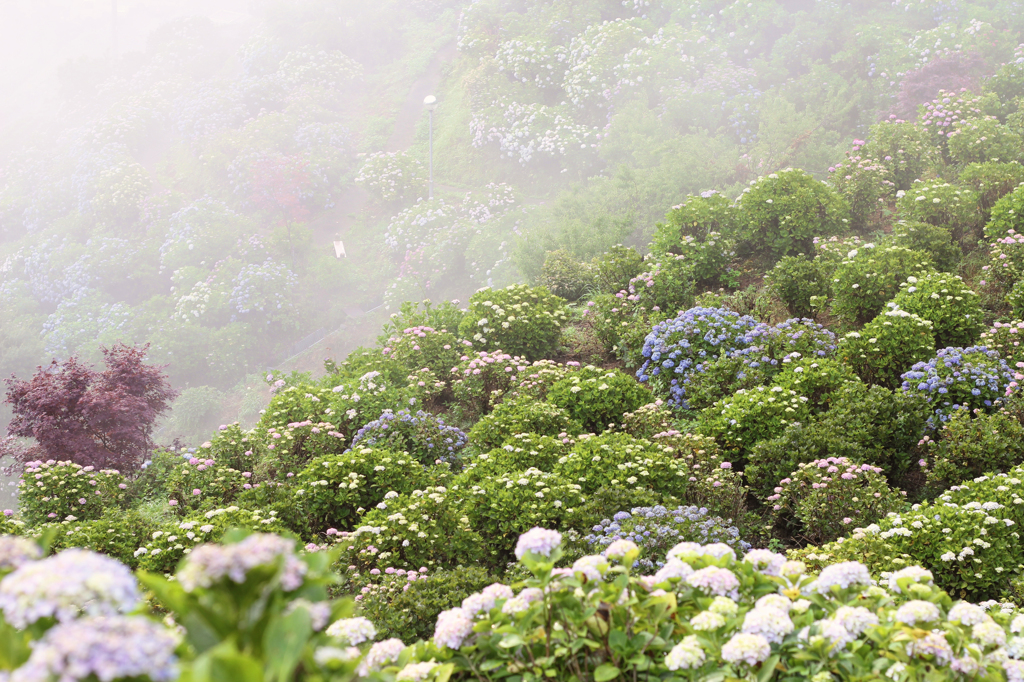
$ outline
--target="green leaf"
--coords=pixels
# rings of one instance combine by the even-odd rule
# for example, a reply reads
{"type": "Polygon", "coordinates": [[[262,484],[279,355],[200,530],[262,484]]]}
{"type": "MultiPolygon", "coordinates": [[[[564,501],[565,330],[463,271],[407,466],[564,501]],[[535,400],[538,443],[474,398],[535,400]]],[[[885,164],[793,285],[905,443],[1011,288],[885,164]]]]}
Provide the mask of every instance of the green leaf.
{"type": "Polygon", "coordinates": [[[780,659],[779,655],[774,655],[764,662],[758,674],[758,682],[768,682],[774,673],[778,664],[780,659]]]}
{"type": "Polygon", "coordinates": [[[192,670],[192,682],[263,682],[263,668],[257,660],[247,655],[238,652],[233,643],[225,642],[201,655],[195,660],[192,670]]]}
{"type": "Polygon", "coordinates": [[[620,672],[619,667],[606,663],[599,666],[594,672],[594,678],[595,682],[606,682],[619,676],[620,672]]]}
{"type": "Polygon", "coordinates": [[[454,670],[454,664],[450,663],[437,667],[435,682],[448,682],[454,670]]]}
{"type": "Polygon", "coordinates": [[[179,618],[188,612],[188,596],[179,583],[170,581],[160,575],[154,574],[140,569],[137,573],[137,579],[147,589],[153,592],[158,602],[159,602],[179,618]]]}
{"type": "Polygon", "coordinates": [[[287,615],[273,619],[265,631],[263,647],[266,659],[265,679],[269,682],[287,682],[291,677],[302,655],[303,650],[312,634],[311,618],[307,609],[299,607],[287,615]]]}
{"type": "Polygon", "coordinates": [[[517,634],[512,634],[502,639],[498,646],[502,648],[511,648],[525,644],[525,643],[521,636],[517,634]]]}

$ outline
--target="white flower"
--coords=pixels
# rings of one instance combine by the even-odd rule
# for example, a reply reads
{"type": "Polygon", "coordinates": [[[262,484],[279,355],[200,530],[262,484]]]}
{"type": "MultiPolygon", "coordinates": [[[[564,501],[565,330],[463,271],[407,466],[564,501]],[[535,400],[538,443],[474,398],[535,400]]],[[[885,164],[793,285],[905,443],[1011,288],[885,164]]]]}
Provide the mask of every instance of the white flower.
{"type": "Polygon", "coordinates": [[[624,539],[617,539],[610,543],[603,553],[606,558],[613,559],[621,559],[625,558],[629,555],[635,553],[634,556],[639,553],[639,547],[632,541],[624,539]]]}
{"type": "Polygon", "coordinates": [[[758,599],[755,603],[755,607],[759,608],[764,607],[776,608],[784,612],[788,613],[793,606],[793,602],[786,596],[779,594],[768,594],[758,599]]]}
{"type": "Polygon", "coordinates": [[[655,584],[661,583],[674,578],[681,579],[685,578],[693,573],[694,569],[688,564],[675,557],[669,559],[664,566],[655,573],[654,578],[655,584]]]}
{"type": "Polygon", "coordinates": [[[606,557],[598,555],[591,555],[582,557],[573,563],[572,571],[583,574],[588,581],[602,581],[605,572],[609,569],[610,565],[606,557]]]}
{"type": "Polygon", "coordinates": [[[766,549],[757,549],[747,552],[744,556],[743,561],[749,563],[766,575],[778,576],[782,567],[786,562],[785,556],[766,549]]]}
{"type": "Polygon", "coordinates": [[[537,588],[526,588],[514,597],[506,601],[501,609],[503,613],[509,615],[521,612],[527,610],[532,603],[543,599],[543,592],[537,588]]]}
{"type": "Polygon", "coordinates": [[[371,672],[376,671],[383,667],[387,664],[396,661],[405,647],[404,643],[400,639],[392,638],[374,644],[365,655],[357,671],[359,675],[365,677],[371,672]]]}
{"type": "Polygon", "coordinates": [[[667,553],[667,558],[680,557],[687,554],[693,554],[699,556],[703,553],[703,547],[700,543],[690,542],[681,542],[670,549],[667,553]]]}
{"type": "Polygon", "coordinates": [[[411,682],[421,682],[429,676],[437,665],[436,663],[432,661],[417,663],[409,663],[397,673],[395,680],[407,680],[411,682]]]}
{"type": "Polygon", "coordinates": [[[940,616],[940,612],[937,606],[933,603],[920,600],[911,600],[902,605],[895,613],[895,620],[910,625],[914,625],[921,622],[932,622],[938,620],[940,616]]]}
{"type": "Polygon", "coordinates": [[[738,604],[728,597],[718,596],[713,599],[711,604],[708,608],[708,611],[719,614],[726,617],[734,617],[738,612],[738,604]]]}
{"type": "Polygon", "coordinates": [[[960,602],[954,605],[950,610],[946,619],[952,622],[959,622],[966,626],[972,626],[992,619],[980,606],[967,602],[960,602]]]}
{"type": "Polygon", "coordinates": [[[729,569],[710,566],[698,570],[685,578],[686,582],[693,587],[701,589],[711,595],[728,596],[734,599],[738,599],[738,592],[739,582],[735,575],[729,569]]]}
{"type": "Polygon", "coordinates": [[[352,646],[373,640],[377,633],[375,626],[366,617],[356,617],[337,620],[327,628],[326,634],[341,641],[346,644],[352,646]]]}
{"type": "Polygon", "coordinates": [[[842,606],[833,614],[832,619],[839,623],[848,631],[855,636],[859,636],[871,626],[878,625],[879,621],[878,617],[866,608],[860,607],[842,606]]]}
{"type": "Polygon", "coordinates": [[[733,636],[722,648],[721,653],[723,660],[730,663],[745,663],[752,666],[767,659],[771,652],[770,644],[765,638],[756,634],[740,633],[733,636]]]}
{"type": "Polygon", "coordinates": [[[693,629],[699,631],[710,630],[714,630],[724,626],[726,621],[725,617],[721,614],[710,611],[703,611],[692,618],[690,624],[693,629]]]}
{"type": "Polygon", "coordinates": [[[745,633],[761,635],[771,643],[781,643],[785,636],[793,631],[794,625],[786,612],[772,607],[764,607],[751,610],[745,616],[741,630],[745,633]]]}
{"type": "Polygon", "coordinates": [[[919,566],[910,566],[892,573],[888,580],[889,589],[898,594],[901,590],[898,585],[898,580],[904,578],[909,578],[914,582],[928,585],[932,585],[933,577],[931,572],[919,566]]]}
{"type": "Polygon", "coordinates": [[[494,606],[498,599],[509,599],[513,597],[513,592],[511,588],[501,583],[495,583],[485,588],[479,593],[471,595],[464,599],[461,606],[469,615],[474,616],[478,613],[488,613],[494,606]]]}
{"type": "Polygon", "coordinates": [[[332,662],[343,662],[355,659],[359,657],[361,652],[357,647],[350,646],[343,649],[338,647],[330,646],[323,646],[318,648],[314,652],[314,659],[317,664],[324,666],[332,662]]]}
{"type": "Polygon", "coordinates": [[[683,638],[665,657],[665,665],[668,669],[673,671],[680,670],[695,669],[701,667],[706,659],[706,655],[699,643],[696,636],[692,635],[683,638]]]}
{"type": "Polygon", "coordinates": [[[844,589],[851,587],[867,586],[871,584],[871,579],[867,567],[858,562],[842,562],[828,566],[822,570],[816,582],[819,592],[826,592],[833,586],[838,586],[844,589]]]}
{"type": "Polygon", "coordinates": [[[434,642],[439,647],[446,647],[452,649],[458,649],[466,638],[472,633],[473,625],[472,615],[460,607],[440,612],[435,627],[434,642]]]}
{"type": "Polygon", "coordinates": [[[972,637],[980,643],[985,646],[997,647],[1002,646],[1006,643],[1006,634],[1003,628],[992,620],[979,623],[973,626],[972,631],[972,637]]]}

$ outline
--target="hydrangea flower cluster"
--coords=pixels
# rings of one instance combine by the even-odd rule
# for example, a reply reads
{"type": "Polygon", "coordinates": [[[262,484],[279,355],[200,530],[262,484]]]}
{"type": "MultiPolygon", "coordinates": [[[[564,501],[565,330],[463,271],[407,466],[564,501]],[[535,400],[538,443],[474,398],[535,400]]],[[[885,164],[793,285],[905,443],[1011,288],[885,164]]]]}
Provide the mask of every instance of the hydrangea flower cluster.
{"type": "Polygon", "coordinates": [[[636,373],[641,382],[649,383],[656,392],[674,405],[685,408],[685,379],[688,373],[694,371],[698,363],[710,360],[719,355],[744,348],[754,341],[750,331],[759,324],[750,316],[742,316],[726,309],[697,307],[685,311],[673,319],[657,324],[645,339],[642,354],[645,360],[636,373]]]}
{"type": "Polygon", "coordinates": [[[281,572],[281,586],[287,591],[295,590],[302,585],[304,577],[308,569],[305,563],[295,555],[295,545],[294,541],[275,535],[256,533],[235,544],[225,545],[202,544],[191,552],[177,575],[178,581],[187,592],[210,587],[221,580],[227,579],[240,584],[245,582],[249,571],[259,566],[280,562],[281,572]]]}
{"type": "Polygon", "coordinates": [[[962,348],[950,347],[937,351],[936,356],[928,361],[916,363],[903,377],[902,389],[907,393],[919,392],[933,408],[940,421],[946,421],[954,410],[992,407],[1014,390],[1009,386],[1014,380],[1014,373],[996,351],[990,350],[983,346],[962,348]]]}
{"type": "Polygon", "coordinates": [[[42,551],[38,544],[29,539],[12,535],[0,535],[0,574],[15,570],[28,563],[39,559],[42,555],[42,551]]]}
{"type": "Polygon", "coordinates": [[[446,424],[443,418],[419,409],[415,414],[406,409],[395,412],[389,409],[383,412],[380,417],[366,424],[357,431],[352,440],[352,447],[366,446],[390,447],[398,451],[407,451],[424,464],[432,464],[437,460],[456,461],[458,453],[468,444],[468,436],[456,426],[446,424]]]}
{"type": "Polygon", "coordinates": [[[113,616],[131,611],[139,602],[140,594],[135,578],[129,569],[115,559],[85,550],[72,548],[46,559],[23,564],[0,581],[0,609],[8,623],[18,628],[25,628],[43,618],[53,618],[60,622],[68,622],[83,614],[90,616],[113,616]]]}
{"type": "Polygon", "coordinates": [[[694,506],[669,509],[661,505],[653,507],[639,507],[616,513],[612,520],[606,519],[595,525],[584,539],[595,551],[600,551],[616,541],[623,539],[636,543],[642,550],[641,557],[636,560],[633,567],[646,571],[654,571],[665,565],[665,558],[668,550],[682,541],[694,541],[702,543],[725,543],[744,552],[751,545],[740,539],[738,529],[722,518],[710,515],[707,508],[694,506]]]}

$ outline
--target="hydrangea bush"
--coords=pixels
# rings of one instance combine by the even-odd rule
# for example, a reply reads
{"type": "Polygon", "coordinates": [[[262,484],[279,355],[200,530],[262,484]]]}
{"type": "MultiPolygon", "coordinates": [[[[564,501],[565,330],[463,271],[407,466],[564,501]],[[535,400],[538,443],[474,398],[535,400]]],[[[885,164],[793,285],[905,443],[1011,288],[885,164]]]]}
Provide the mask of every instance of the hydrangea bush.
{"type": "Polygon", "coordinates": [[[941,421],[946,421],[954,411],[980,409],[987,410],[994,407],[1006,396],[1014,391],[1010,384],[1014,379],[1014,374],[997,352],[979,346],[966,348],[948,347],[937,351],[936,356],[925,362],[916,363],[903,377],[902,389],[906,392],[916,392],[925,398],[941,421]]]}
{"type": "Polygon", "coordinates": [[[512,355],[520,355],[529,360],[539,359],[548,355],[555,348],[562,326],[567,319],[563,299],[549,293],[545,287],[532,288],[521,285],[513,285],[504,289],[496,290],[485,288],[473,294],[459,329],[461,335],[482,350],[489,351],[501,350],[512,355]]]}
{"type": "Polygon", "coordinates": [[[941,273],[933,273],[910,278],[901,285],[901,290],[893,299],[894,306],[932,322],[936,347],[957,346],[968,346],[974,343],[983,329],[984,314],[977,294],[966,285],[960,277],[941,273]]]}
{"type": "Polygon", "coordinates": [[[855,370],[863,381],[893,389],[902,386],[902,376],[913,365],[934,356],[935,342],[931,322],[893,306],[881,314],[858,331],[850,331],[841,339],[837,352],[838,357],[855,370]]]}

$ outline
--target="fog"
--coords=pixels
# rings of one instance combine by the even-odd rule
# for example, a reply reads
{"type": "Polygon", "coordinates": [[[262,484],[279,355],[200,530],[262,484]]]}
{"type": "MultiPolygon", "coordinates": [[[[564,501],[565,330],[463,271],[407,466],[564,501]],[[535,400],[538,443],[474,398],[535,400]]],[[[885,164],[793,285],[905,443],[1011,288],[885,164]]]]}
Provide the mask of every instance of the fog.
{"type": "MultiPolygon", "coordinates": [[[[101,362],[101,349],[117,342],[149,345],[149,360],[164,367],[180,396],[155,433],[161,445],[197,446],[219,425],[237,421],[251,427],[270,398],[268,384],[294,372],[322,373],[322,362],[374,341],[384,321],[406,301],[465,299],[479,287],[544,281],[544,262],[552,251],[582,263],[619,243],[645,251],[658,221],[689,196],[715,190],[733,199],[752,179],[792,166],[821,179],[879,120],[915,115],[916,106],[946,88],[973,87],[1015,55],[1024,17],[1011,3],[746,2],[663,0],[417,0],[409,2],[184,0],[3,0],[0,14],[0,375],[26,377],[53,358],[101,362]],[[422,103],[428,94],[439,100],[432,114],[422,103]]],[[[7,406],[0,409],[0,428],[11,416],[7,406]]]]}

